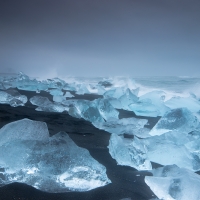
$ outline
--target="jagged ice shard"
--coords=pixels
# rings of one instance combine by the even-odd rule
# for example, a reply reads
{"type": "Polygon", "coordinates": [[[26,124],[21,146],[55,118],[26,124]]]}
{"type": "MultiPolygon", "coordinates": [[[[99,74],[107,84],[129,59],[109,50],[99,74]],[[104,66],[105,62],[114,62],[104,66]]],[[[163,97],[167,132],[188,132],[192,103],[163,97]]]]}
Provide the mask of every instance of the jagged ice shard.
{"type": "Polygon", "coordinates": [[[159,199],[168,200],[199,200],[200,198],[200,176],[197,174],[186,169],[177,167],[176,165],[171,165],[163,167],[162,167],[151,171],[153,175],[154,176],[147,176],[145,177],[145,181],[146,183],[159,199]]]}
{"type": "Polygon", "coordinates": [[[145,146],[141,143],[139,139],[135,137],[134,138],[133,140],[129,140],[125,138],[122,137],[124,136],[119,136],[116,134],[112,134],[109,143],[109,147],[108,145],[110,155],[116,160],[119,165],[121,165],[130,166],[135,168],[138,170],[148,170],[152,169],[151,163],[150,162],[147,157],[146,152],[145,146]]]}
{"type": "Polygon", "coordinates": [[[48,131],[46,123],[25,119],[7,125],[1,129],[0,160],[0,185],[2,186],[14,182],[25,183],[43,191],[50,192],[85,191],[90,190],[94,188],[103,186],[111,182],[107,177],[106,172],[106,168],[90,156],[88,150],[78,147],[65,132],[60,132],[51,137],[48,137],[48,131]],[[16,132],[17,136],[12,133],[16,132]],[[35,127],[39,129],[37,131],[35,127]],[[10,133],[11,137],[8,137],[10,133]],[[27,126],[28,128],[26,133],[27,126]]]}
{"type": "Polygon", "coordinates": [[[63,112],[65,110],[64,106],[59,103],[55,102],[51,102],[47,97],[37,96],[31,97],[29,101],[34,105],[38,106],[39,107],[35,109],[38,111],[54,112],[63,112]]]}
{"type": "Polygon", "coordinates": [[[182,132],[184,135],[184,133],[188,133],[191,131],[195,130],[199,124],[197,117],[192,114],[187,108],[176,108],[178,109],[174,109],[166,113],[158,122],[153,128],[150,132],[149,134],[153,136],[156,135],[160,135],[167,132],[174,131],[182,132]]]}
{"type": "Polygon", "coordinates": [[[25,95],[21,95],[17,90],[11,89],[7,89],[9,90],[1,91],[0,92],[0,103],[3,104],[8,104],[13,107],[21,106],[25,106],[24,105],[27,101],[27,97],[25,95]]]}
{"type": "Polygon", "coordinates": [[[151,137],[149,134],[150,129],[144,127],[144,125],[146,125],[148,121],[147,119],[140,119],[132,117],[132,118],[113,119],[113,120],[108,121],[100,123],[93,123],[97,128],[105,130],[108,132],[115,134],[121,135],[124,134],[131,135],[135,135],[138,137],[142,138],[151,137]]]}

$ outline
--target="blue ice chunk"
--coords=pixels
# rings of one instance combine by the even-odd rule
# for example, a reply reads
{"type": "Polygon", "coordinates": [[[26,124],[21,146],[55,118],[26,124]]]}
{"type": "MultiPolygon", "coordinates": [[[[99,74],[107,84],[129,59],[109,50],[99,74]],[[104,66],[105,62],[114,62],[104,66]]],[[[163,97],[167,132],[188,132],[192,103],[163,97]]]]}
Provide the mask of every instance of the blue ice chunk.
{"type": "Polygon", "coordinates": [[[55,102],[54,103],[50,101],[47,97],[37,96],[31,97],[29,101],[34,105],[39,106],[35,109],[38,111],[53,112],[61,112],[65,111],[65,107],[59,103],[55,102]]]}
{"type": "MultiPolygon", "coordinates": [[[[40,190],[53,193],[75,191],[86,191],[109,184],[111,183],[106,174],[106,168],[90,156],[88,150],[78,147],[65,132],[60,132],[46,140],[35,140],[31,136],[30,140],[29,137],[10,141],[0,146],[0,168],[4,170],[1,174],[0,179],[1,186],[15,182],[24,183],[32,186],[40,190]]],[[[33,129],[37,132],[36,128],[33,129]]]]}
{"type": "Polygon", "coordinates": [[[31,120],[26,118],[24,119],[12,122],[8,124],[7,124],[0,129],[0,146],[5,143],[12,141],[19,140],[47,140],[49,137],[49,132],[47,126],[45,122],[31,120]]]}
{"type": "Polygon", "coordinates": [[[192,112],[199,112],[200,110],[200,103],[197,99],[190,97],[185,98],[181,97],[172,97],[172,98],[165,102],[165,105],[172,109],[180,108],[183,107],[187,107],[187,109],[188,109],[192,112]]]}
{"type": "Polygon", "coordinates": [[[21,106],[25,106],[24,105],[27,101],[27,97],[25,95],[21,95],[17,90],[11,89],[7,89],[9,90],[1,91],[0,92],[0,103],[3,104],[8,104],[13,107],[21,106]]]}
{"type": "Polygon", "coordinates": [[[97,107],[96,103],[88,100],[78,100],[75,102],[73,102],[73,104],[71,108],[69,108],[69,111],[68,111],[71,116],[80,118],[81,117],[88,121],[93,122],[104,122],[104,120],[99,111],[97,107]]]}
{"type": "Polygon", "coordinates": [[[49,93],[54,96],[59,96],[63,95],[63,92],[59,89],[53,89],[49,90],[49,93]]]}
{"type": "Polygon", "coordinates": [[[99,112],[103,118],[107,121],[114,119],[118,119],[119,112],[110,104],[109,100],[101,98],[98,99],[94,101],[99,111],[99,112]]]}
{"type": "Polygon", "coordinates": [[[121,137],[123,136],[119,136],[116,134],[112,134],[110,139],[109,142],[109,147],[108,145],[110,155],[116,160],[119,165],[121,165],[130,166],[135,168],[138,170],[148,170],[152,169],[151,163],[150,162],[147,157],[146,152],[145,146],[142,144],[138,138],[134,137],[134,139],[132,140],[121,137]]]}
{"type": "Polygon", "coordinates": [[[70,93],[71,92],[66,92],[64,95],[64,97],[71,98],[75,96],[70,93]]]}
{"type": "Polygon", "coordinates": [[[192,199],[196,200],[199,199],[200,195],[200,189],[199,191],[200,183],[200,176],[197,174],[186,169],[177,167],[176,165],[168,165],[170,166],[166,166],[150,171],[151,173],[152,171],[153,176],[146,176],[145,178],[145,182],[159,199],[168,200],[175,200],[173,199],[181,200],[185,200],[192,199]]]}
{"type": "Polygon", "coordinates": [[[126,110],[130,110],[130,109],[129,105],[137,102],[138,101],[138,97],[134,94],[133,94],[129,88],[127,88],[124,95],[122,95],[119,99],[120,103],[121,101],[122,108],[126,110]]]}
{"type": "Polygon", "coordinates": [[[77,88],[76,94],[82,95],[85,94],[90,94],[90,93],[86,85],[84,84],[79,84],[78,83],[77,88]]]}
{"type": "Polygon", "coordinates": [[[143,138],[150,137],[149,133],[150,129],[146,128],[144,128],[144,125],[146,125],[148,121],[149,120],[144,119],[140,119],[132,117],[133,118],[126,118],[109,121],[108,121],[101,123],[96,123],[94,124],[97,128],[102,129],[110,133],[115,134],[121,135],[124,134],[131,135],[135,135],[140,138],[143,138]]]}
{"type": "Polygon", "coordinates": [[[62,102],[66,100],[66,97],[65,97],[61,95],[57,95],[53,96],[53,101],[56,102],[62,103],[62,102]]]}
{"type": "Polygon", "coordinates": [[[134,111],[136,115],[141,116],[148,116],[152,117],[163,116],[166,112],[170,110],[164,103],[165,95],[166,94],[162,91],[153,91],[144,95],[139,98],[139,101],[129,105],[129,108],[133,111],[134,111]]]}
{"type": "Polygon", "coordinates": [[[186,108],[177,108],[179,109],[174,109],[166,113],[158,122],[153,128],[150,132],[149,134],[153,136],[156,135],[160,135],[167,132],[172,131],[178,131],[184,133],[189,133],[189,132],[194,130],[198,127],[199,123],[199,122],[196,116],[195,116],[186,108]]]}

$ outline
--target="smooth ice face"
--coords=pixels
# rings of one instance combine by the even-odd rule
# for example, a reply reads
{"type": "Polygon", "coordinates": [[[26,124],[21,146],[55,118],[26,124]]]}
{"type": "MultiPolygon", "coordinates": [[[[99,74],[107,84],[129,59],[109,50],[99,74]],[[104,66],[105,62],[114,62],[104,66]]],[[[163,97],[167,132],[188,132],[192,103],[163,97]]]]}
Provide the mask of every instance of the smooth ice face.
{"type": "Polygon", "coordinates": [[[130,110],[134,111],[136,115],[141,116],[146,116],[153,117],[162,116],[170,109],[164,104],[165,94],[165,93],[161,91],[152,91],[140,97],[138,101],[133,103],[129,105],[130,110]]]}
{"type": "Polygon", "coordinates": [[[181,107],[185,107],[192,112],[199,112],[200,110],[200,103],[197,99],[190,97],[185,98],[181,97],[172,97],[172,98],[165,102],[165,105],[171,108],[172,109],[180,108],[181,107]]]}
{"type": "Polygon", "coordinates": [[[127,88],[124,95],[122,95],[119,99],[120,103],[121,101],[122,108],[126,110],[130,110],[130,109],[129,105],[133,103],[136,103],[138,101],[138,97],[134,94],[133,94],[129,88],[127,88]]]}
{"type": "Polygon", "coordinates": [[[24,106],[24,105],[27,101],[27,97],[25,95],[21,95],[17,90],[11,89],[9,89],[5,91],[0,91],[0,103],[3,104],[10,104],[10,106],[15,107],[20,106],[24,106]]]}
{"type": "Polygon", "coordinates": [[[119,165],[124,165],[133,167],[138,170],[148,170],[152,169],[152,168],[151,164],[146,155],[146,151],[145,147],[140,141],[140,140],[135,137],[133,140],[130,140],[122,137],[115,134],[112,134],[109,143],[109,147],[108,145],[110,155],[116,160],[119,165]]]}
{"type": "Polygon", "coordinates": [[[34,105],[38,106],[39,107],[35,109],[38,111],[54,112],[63,112],[65,110],[64,106],[59,103],[55,102],[54,103],[50,101],[47,97],[37,96],[33,96],[35,97],[30,98],[30,102],[34,105]]]}
{"type": "Polygon", "coordinates": [[[104,122],[104,120],[99,111],[95,102],[86,100],[79,100],[75,101],[65,101],[71,103],[71,107],[70,107],[68,112],[71,116],[79,118],[82,118],[88,121],[93,122],[104,122]]]}
{"type": "Polygon", "coordinates": [[[66,92],[64,95],[64,97],[71,98],[75,96],[70,93],[71,92],[66,92]]]}
{"type": "Polygon", "coordinates": [[[146,176],[145,178],[145,182],[159,199],[168,200],[190,200],[188,199],[198,200],[200,197],[200,189],[199,191],[200,183],[200,177],[199,175],[192,172],[183,168],[180,168],[175,165],[170,165],[172,166],[167,166],[156,169],[151,171],[153,174],[153,176],[146,176]]]}
{"type": "Polygon", "coordinates": [[[59,89],[52,89],[48,91],[50,92],[49,93],[54,96],[56,96],[61,95],[59,96],[63,95],[63,92],[59,89]]]}
{"type": "Polygon", "coordinates": [[[140,119],[132,117],[133,118],[125,118],[116,120],[108,121],[101,123],[94,123],[94,124],[97,128],[102,129],[108,132],[115,134],[122,135],[122,134],[135,135],[138,137],[143,138],[150,137],[150,135],[148,134],[150,130],[148,128],[144,128],[144,125],[147,124],[148,120],[144,119],[140,119]]]}
{"type": "Polygon", "coordinates": [[[0,145],[15,140],[47,140],[49,137],[49,132],[47,126],[45,122],[31,120],[26,118],[24,119],[12,122],[8,124],[7,124],[0,129],[0,145]]]}
{"type": "Polygon", "coordinates": [[[0,173],[0,185],[2,186],[14,182],[25,183],[43,191],[58,193],[56,192],[79,191],[87,191],[111,183],[106,174],[106,168],[91,157],[87,150],[79,147],[73,142],[65,132],[60,132],[53,136],[47,140],[35,140],[26,138],[13,140],[3,144],[0,147],[0,167],[2,171],[0,173]]]}
{"type": "Polygon", "coordinates": [[[156,135],[160,135],[167,132],[172,131],[178,131],[183,133],[188,133],[191,131],[195,130],[195,129],[199,124],[197,117],[192,114],[187,108],[177,108],[179,109],[174,109],[166,113],[158,122],[153,128],[150,132],[149,134],[153,136],[156,135]]]}
{"type": "Polygon", "coordinates": [[[107,121],[114,119],[118,119],[119,112],[114,108],[113,107],[107,99],[102,99],[102,98],[100,99],[96,99],[98,100],[94,101],[99,111],[99,112],[103,118],[107,121]]]}

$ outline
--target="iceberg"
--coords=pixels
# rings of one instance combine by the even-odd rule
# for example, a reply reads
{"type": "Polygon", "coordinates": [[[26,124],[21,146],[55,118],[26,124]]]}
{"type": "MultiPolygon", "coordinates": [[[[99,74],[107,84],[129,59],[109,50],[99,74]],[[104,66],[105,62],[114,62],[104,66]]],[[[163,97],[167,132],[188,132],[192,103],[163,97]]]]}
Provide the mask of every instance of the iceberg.
{"type": "Polygon", "coordinates": [[[99,111],[99,112],[103,118],[107,121],[114,119],[118,119],[119,112],[113,107],[107,99],[103,99],[101,98],[93,101],[95,102],[95,103],[99,111]]]}
{"type": "Polygon", "coordinates": [[[61,112],[65,111],[65,107],[59,103],[55,102],[54,103],[50,101],[47,97],[37,96],[31,97],[29,101],[34,105],[39,106],[35,109],[38,111],[53,112],[61,112]]]}
{"type": "Polygon", "coordinates": [[[129,105],[130,110],[132,110],[136,115],[141,116],[147,116],[152,117],[163,116],[166,112],[170,110],[164,103],[165,95],[166,94],[162,91],[153,91],[148,93],[147,93],[140,97],[138,101],[133,103],[129,105]]]}
{"type": "Polygon", "coordinates": [[[24,119],[25,120],[18,121],[8,124],[0,130],[1,143],[0,146],[0,187],[13,182],[25,183],[45,192],[51,192],[55,193],[59,192],[78,191],[86,191],[109,184],[111,183],[106,174],[106,168],[90,156],[88,150],[78,147],[65,132],[60,132],[49,138],[47,127],[45,123],[24,119]]]}
{"type": "Polygon", "coordinates": [[[137,102],[139,98],[134,94],[133,94],[129,88],[127,88],[124,95],[122,95],[119,99],[120,103],[121,101],[122,108],[126,110],[130,110],[130,109],[129,105],[137,102]]]}
{"type": "Polygon", "coordinates": [[[185,98],[181,97],[173,97],[164,103],[166,104],[165,105],[169,107],[171,109],[175,109],[183,107],[185,107],[192,112],[199,112],[200,110],[200,103],[197,99],[190,97],[185,98]]]}
{"type": "Polygon", "coordinates": [[[27,101],[27,97],[25,95],[21,95],[17,90],[11,89],[7,89],[9,90],[1,91],[0,92],[0,103],[3,104],[8,104],[13,107],[21,106],[25,106],[24,105],[27,101]]]}
{"type": "Polygon", "coordinates": [[[133,118],[125,118],[114,120],[115,119],[101,123],[93,123],[97,128],[102,129],[110,133],[115,134],[121,135],[124,134],[130,135],[134,135],[140,138],[152,137],[148,134],[150,130],[150,129],[144,127],[144,125],[146,125],[148,121],[147,119],[140,119],[132,117],[133,118]]]}
{"type": "Polygon", "coordinates": [[[133,137],[135,138],[132,140],[124,138],[122,137],[124,136],[119,136],[116,134],[112,134],[110,139],[108,149],[109,147],[109,152],[113,159],[115,159],[119,165],[123,165],[132,167],[138,170],[148,170],[152,169],[151,163],[148,159],[146,154],[146,150],[144,145],[140,141],[137,137],[133,137]]]}
{"type": "Polygon", "coordinates": [[[26,118],[24,119],[12,122],[4,126],[0,129],[0,145],[15,140],[47,140],[49,137],[49,132],[47,126],[45,122],[31,120],[26,118]]]}
{"type": "Polygon", "coordinates": [[[153,175],[154,176],[146,176],[145,178],[145,182],[159,199],[168,200],[189,200],[187,199],[198,200],[200,197],[200,189],[199,191],[200,183],[200,176],[197,174],[186,169],[177,167],[176,165],[168,165],[170,166],[165,166],[151,171],[153,175]]]}
{"type": "Polygon", "coordinates": [[[149,134],[153,136],[156,135],[160,135],[167,132],[174,131],[182,132],[182,134],[191,132],[197,128],[199,124],[199,122],[196,116],[195,116],[186,108],[176,108],[178,109],[174,109],[166,113],[158,122],[153,128],[150,132],[149,134]]]}

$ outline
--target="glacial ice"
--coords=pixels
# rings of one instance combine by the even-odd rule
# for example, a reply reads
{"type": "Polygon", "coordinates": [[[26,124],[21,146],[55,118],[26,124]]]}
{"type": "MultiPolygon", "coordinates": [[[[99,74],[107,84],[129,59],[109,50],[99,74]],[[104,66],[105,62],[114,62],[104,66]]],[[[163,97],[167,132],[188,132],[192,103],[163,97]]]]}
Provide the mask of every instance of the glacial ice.
{"type": "Polygon", "coordinates": [[[99,111],[99,112],[103,118],[107,121],[114,119],[118,119],[119,112],[114,108],[113,107],[107,99],[103,99],[102,98],[98,99],[94,101],[99,111]]]}
{"type": "Polygon", "coordinates": [[[172,98],[165,102],[165,105],[172,109],[181,108],[181,107],[185,107],[192,112],[199,112],[200,110],[200,103],[197,99],[190,97],[185,98],[181,97],[172,97],[172,98]]]}
{"type": "Polygon", "coordinates": [[[37,96],[33,96],[35,97],[30,98],[30,102],[34,105],[39,106],[35,109],[38,111],[53,112],[61,112],[65,111],[65,107],[59,103],[55,102],[54,103],[50,101],[47,97],[37,96]]]}
{"type": "Polygon", "coordinates": [[[191,131],[195,130],[199,124],[199,122],[196,116],[195,116],[186,108],[176,108],[178,109],[174,109],[166,113],[158,122],[153,128],[150,132],[149,134],[153,136],[156,135],[160,135],[167,132],[172,131],[178,131],[183,133],[188,133],[191,131]]]}
{"type": "Polygon", "coordinates": [[[148,134],[150,130],[148,128],[144,128],[144,125],[146,125],[148,121],[149,120],[144,119],[140,119],[132,117],[133,118],[124,118],[116,120],[112,120],[101,123],[93,123],[97,128],[102,129],[106,131],[111,133],[120,135],[124,134],[131,135],[135,135],[140,138],[144,138],[152,136],[148,134]]]}
{"type": "Polygon", "coordinates": [[[129,106],[130,109],[135,112],[136,115],[141,116],[147,116],[152,117],[163,116],[166,112],[170,110],[164,103],[165,95],[165,93],[161,91],[153,91],[148,93],[147,93],[140,97],[138,101],[131,104],[129,106]]]}
{"type": "Polygon", "coordinates": [[[146,176],[145,178],[145,182],[159,199],[168,200],[190,200],[188,199],[196,200],[200,199],[200,189],[199,191],[200,183],[200,176],[197,174],[186,169],[177,167],[176,165],[168,165],[170,166],[165,166],[151,171],[153,175],[154,176],[146,176]]]}
{"type": "Polygon", "coordinates": [[[38,122],[26,119],[8,124],[3,128],[1,130],[0,136],[3,141],[1,139],[0,150],[0,185],[2,186],[14,182],[25,183],[43,191],[57,193],[57,192],[78,191],[86,191],[109,184],[111,183],[106,174],[106,168],[90,156],[88,150],[78,147],[65,132],[60,132],[50,138],[48,135],[48,130],[46,124],[43,122],[38,122]],[[11,138],[8,137],[10,133],[11,138]]]}
{"type": "Polygon", "coordinates": [[[1,91],[0,92],[0,103],[3,104],[8,104],[13,107],[21,106],[25,106],[24,105],[27,101],[27,97],[25,95],[21,95],[17,90],[11,89],[7,89],[9,90],[1,91]]]}
{"type": "Polygon", "coordinates": [[[99,111],[95,102],[87,100],[78,100],[75,102],[73,102],[73,104],[69,109],[68,113],[72,116],[74,117],[81,118],[81,117],[88,121],[93,122],[104,122],[104,120],[99,111]]]}
{"type": "Polygon", "coordinates": [[[8,142],[16,140],[46,140],[49,138],[49,134],[47,126],[45,122],[38,121],[34,121],[26,118],[24,119],[12,122],[8,124],[7,124],[0,129],[0,145],[1,145],[8,142]]]}
{"type": "Polygon", "coordinates": [[[122,95],[119,99],[120,103],[121,101],[122,108],[126,110],[130,110],[130,109],[129,105],[133,103],[136,103],[138,101],[138,97],[132,93],[130,89],[128,88],[127,88],[124,95],[122,95]]]}
{"type": "Polygon", "coordinates": [[[59,96],[63,95],[63,93],[60,89],[53,89],[49,90],[49,93],[54,96],[55,96],[58,95],[56,96],[61,95],[59,96]]]}
{"type": "Polygon", "coordinates": [[[70,93],[71,92],[66,92],[64,95],[64,97],[71,98],[75,96],[70,93]]]}
{"type": "Polygon", "coordinates": [[[112,134],[110,139],[108,149],[109,147],[109,152],[113,159],[115,159],[119,165],[124,165],[133,167],[139,170],[148,170],[152,169],[151,163],[150,162],[146,154],[146,150],[145,147],[140,141],[137,137],[133,137],[135,138],[131,140],[129,139],[123,138],[123,136],[119,136],[116,134],[112,134]]]}

